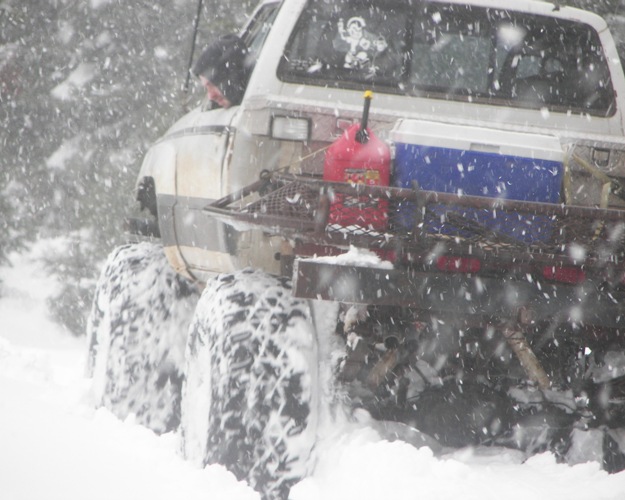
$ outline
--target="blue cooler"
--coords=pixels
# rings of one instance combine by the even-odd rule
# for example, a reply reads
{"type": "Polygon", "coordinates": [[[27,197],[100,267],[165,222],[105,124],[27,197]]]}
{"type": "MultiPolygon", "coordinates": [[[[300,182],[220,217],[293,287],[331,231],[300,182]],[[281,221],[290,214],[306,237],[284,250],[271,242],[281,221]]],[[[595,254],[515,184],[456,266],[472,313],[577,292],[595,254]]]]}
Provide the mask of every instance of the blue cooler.
{"type": "MultiPolygon", "coordinates": [[[[564,153],[558,139],[553,136],[524,133],[415,120],[400,120],[391,131],[390,139],[395,143],[394,186],[411,188],[416,180],[421,189],[441,192],[517,200],[556,203],[561,201],[564,153]]],[[[527,243],[546,240],[551,236],[551,226],[546,217],[470,209],[458,207],[455,212],[463,218],[527,243]]],[[[443,214],[450,208],[432,207],[437,216],[431,217],[427,224],[428,231],[454,233],[455,229],[443,214]]],[[[414,222],[413,207],[410,203],[398,208],[401,224],[411,228],[414,222]]]]}

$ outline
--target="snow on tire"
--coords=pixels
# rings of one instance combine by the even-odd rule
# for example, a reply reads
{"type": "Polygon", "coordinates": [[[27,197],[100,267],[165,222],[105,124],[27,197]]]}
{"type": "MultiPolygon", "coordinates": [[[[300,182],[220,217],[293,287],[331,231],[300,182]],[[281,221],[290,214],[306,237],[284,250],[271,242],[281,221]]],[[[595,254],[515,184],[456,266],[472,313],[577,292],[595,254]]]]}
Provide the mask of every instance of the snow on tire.
{"type": "Polygon", "coordinates": [[[261,272],[246,270],[230,275],[223,275],[208,283],[199,303],[191,326],[187,354],[187,376],[183,390],[181,431],[183,450],[186,457],[201,466],[214,463],[225,465],[240,479],[245,479],[267,499],[286,498],[291,486],[305,475],[316,434],[318,401],[317,366],[317,344],[308,303],[291,297],[289,280],[269,276],[261,272]]]}
{"type": "Polygon", "coordinates": [[[137,422],[159,433],[168,432],[178,427],[180,416],[180,400],[184,363],[184,353],[189,326],[199,295],[194,286],[173,271],[167,261],[161,246],[154,243],[145,242],[118,247],[111,253],[98,282],[88,325],[89,351],[88,370],[93,377],[95,404],[106,407],[123,420],[133,413],[137,422]]]}

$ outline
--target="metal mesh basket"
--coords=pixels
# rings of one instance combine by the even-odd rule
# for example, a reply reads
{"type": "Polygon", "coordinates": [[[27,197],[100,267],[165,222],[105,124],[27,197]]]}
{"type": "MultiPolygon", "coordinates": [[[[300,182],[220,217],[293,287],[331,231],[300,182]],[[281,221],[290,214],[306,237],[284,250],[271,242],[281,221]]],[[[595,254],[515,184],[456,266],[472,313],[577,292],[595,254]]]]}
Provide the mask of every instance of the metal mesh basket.
{"type": "Polygon", "coordinates": [[[251,222],[305,240],[312,239],[342,246],[353,245],[366,248],[400,248],[406,251],[423,252],[440,242],[468,250],[499,252],[514,248],[533,258],[588,261],[593,260],[616,264],[625,260],[625,220],[621,211],[476,197],[400,188],[329,183],[318,180],[283,176],[274,178],[260,190],[261,197],[241,207],[240,198],[237,206],[220,204],[219,212],[235,219],[251,222]]]}

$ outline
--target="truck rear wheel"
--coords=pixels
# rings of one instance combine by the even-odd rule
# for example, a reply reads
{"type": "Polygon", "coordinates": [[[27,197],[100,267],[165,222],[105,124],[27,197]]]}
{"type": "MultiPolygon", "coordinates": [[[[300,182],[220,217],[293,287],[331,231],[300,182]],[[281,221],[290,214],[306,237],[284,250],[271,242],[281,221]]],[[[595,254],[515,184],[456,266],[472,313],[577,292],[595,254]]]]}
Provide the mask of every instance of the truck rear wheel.
{"type": "Polygon", "coordinates": [[[181,387],[183,378],[184,354],[188,328],[198,297],[195,287],[171,269],[160,245],[145,242],[118,247],[111,253],[99,280],[88,324],[89,350],[88,370],[93,377],[96,404],[106,407],[122,420],[134,413],[137,422],[159,433],[171,431],[179,425],[181,387]]]}
{"type": "Polygon", "coordinates": [[[227,466],[239,479],[245,479],[266,498],[286,498],[291,486],[305,475],[316,432],[317,420],[317,344],[308,303],[291,297],[289,280],[247,270],[231,275],[223,275],[209,282],[200,300],[191,326],[187,354],[186,382],[183,391],[181,432],[184,455],[201,466],[217,463],[227,466]]]}

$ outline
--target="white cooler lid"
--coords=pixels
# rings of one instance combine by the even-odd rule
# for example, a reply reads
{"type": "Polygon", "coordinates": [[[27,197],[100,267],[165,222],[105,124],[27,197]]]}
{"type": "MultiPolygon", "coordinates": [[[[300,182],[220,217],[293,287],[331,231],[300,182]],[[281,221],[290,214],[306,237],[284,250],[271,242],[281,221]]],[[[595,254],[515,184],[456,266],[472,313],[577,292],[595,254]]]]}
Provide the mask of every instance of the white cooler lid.
{"type": "Polygon", "coordinates": [[[395,143],[453,149],[467,151],[476,151],[543,160],[563,162],[564,152],[558,138],[551,135],[509,131],[471,126],[410,119],[402,119],[397,122],[390,133],[390,139],[395,143]]]}

